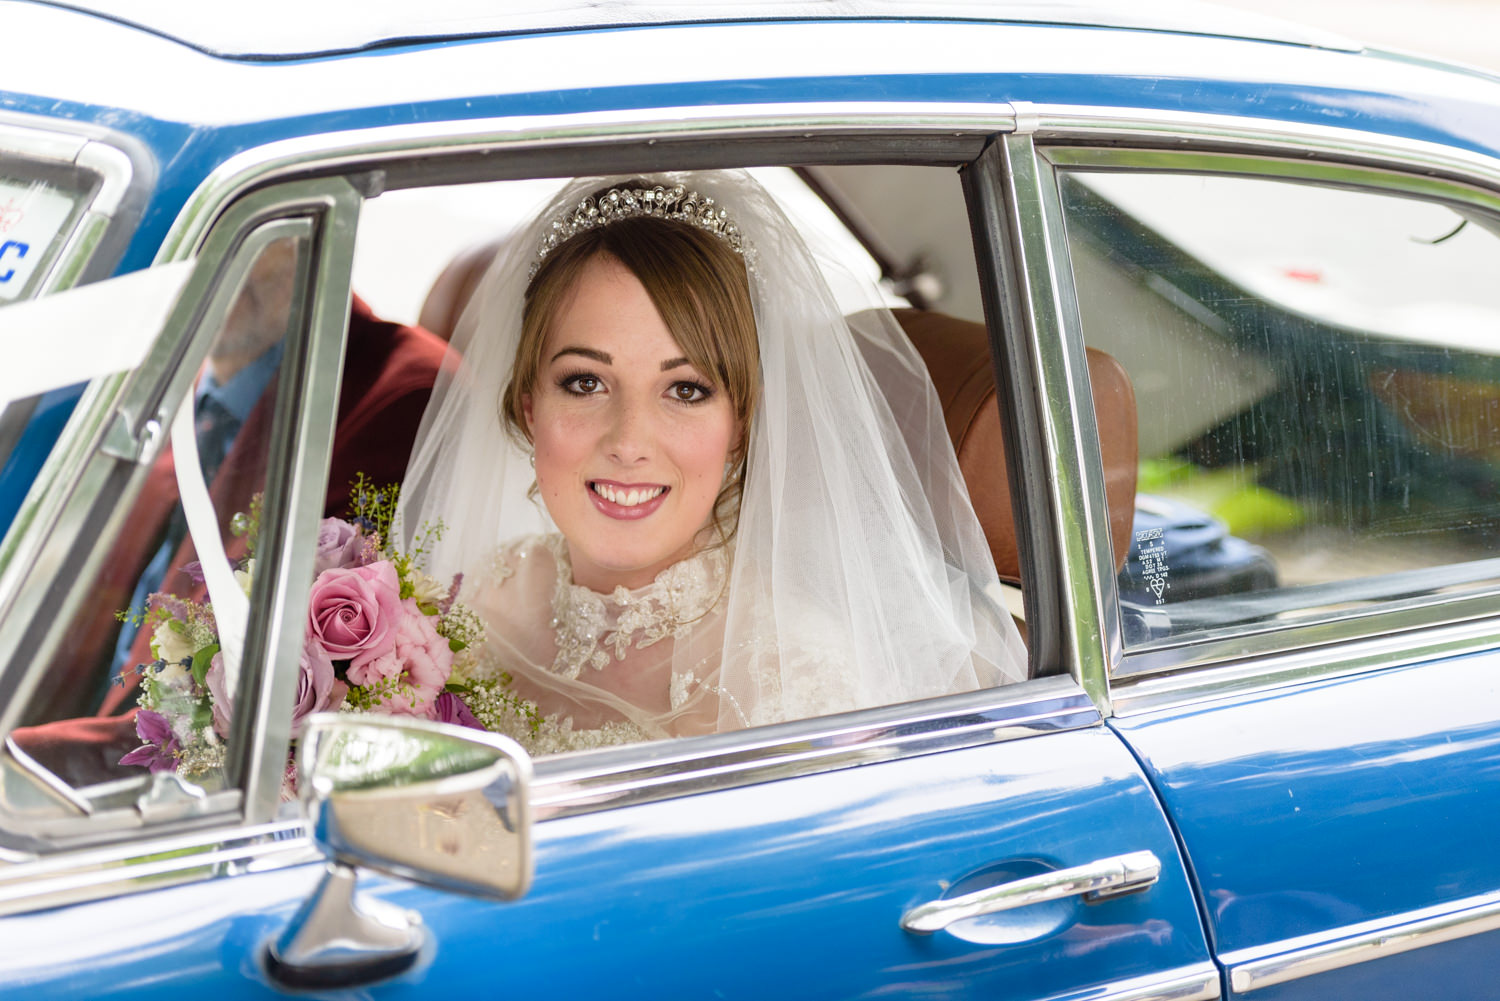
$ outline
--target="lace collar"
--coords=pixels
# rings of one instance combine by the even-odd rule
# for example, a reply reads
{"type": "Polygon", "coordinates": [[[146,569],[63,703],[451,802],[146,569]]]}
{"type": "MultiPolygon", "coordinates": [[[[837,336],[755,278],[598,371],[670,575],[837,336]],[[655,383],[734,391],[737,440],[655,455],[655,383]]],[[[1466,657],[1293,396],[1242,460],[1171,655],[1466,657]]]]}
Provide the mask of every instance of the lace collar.
{"type": "Polygon", "coordinates": [[[607,596],[572,582],[572,568],[563,536],[550,534],[544,540],[558,567],[552,603],[552,622],[557,649],[551,671],[568,679],[576,679],[586,665],[600,671],[613,660],[622,660],[630,649],[643,649],[669,637],[676,639],[687,637],[693,626],[724,600],[730,556],[725,546],[712,548],[667,567],[649,585],[633,590],[620,586],[607,596]]]}

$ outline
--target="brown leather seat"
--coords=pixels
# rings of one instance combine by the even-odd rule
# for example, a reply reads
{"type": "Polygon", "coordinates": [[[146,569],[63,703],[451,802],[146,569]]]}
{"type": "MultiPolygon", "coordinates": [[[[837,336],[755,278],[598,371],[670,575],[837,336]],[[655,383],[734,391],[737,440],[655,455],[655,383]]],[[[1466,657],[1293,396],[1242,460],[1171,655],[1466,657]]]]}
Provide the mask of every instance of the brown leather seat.
{"type": "MultiPolygon", "coordinates": [[[[1022,578],[989,345],[984,325],[934,312],[901,308],[895,314],[925,362],[937,388],[947,424],[973,504],[989,543],[1001,578],[1017,583],[1022,578]]],[[[1129,548],[1135,496],[1137,463],[1136,410],[1133,389],[1124,368],[1113,357],[1090,348],[1087,353],[1090,378],[1101,439],[1112,540],[1117,567],[1123,566],[1129,548]]],[[[444,339],[450,338],[459,317],[499,246],[498,242],[471,248],[455,258],[434,283],[419,317],[421,325],[444,339]]]]}
{"type": "MultiPolygon", "coordinates": [[[[984,325],[929,311],[902,309],[893,311],[926,364],[937,389],[947,425],[972,502],[991,547],[997,570],[1002,579],[1020,582],[1020,566],[1003,439],[986,329],[984,325]]],[[[1086,353],[1101,442],[1110,525],[1116,570],[1123,566],[1130,546],[1137,476],[1137,416],[1133,388],[1123,366],[1111,356],[1091,348],[1086,353]]]]}

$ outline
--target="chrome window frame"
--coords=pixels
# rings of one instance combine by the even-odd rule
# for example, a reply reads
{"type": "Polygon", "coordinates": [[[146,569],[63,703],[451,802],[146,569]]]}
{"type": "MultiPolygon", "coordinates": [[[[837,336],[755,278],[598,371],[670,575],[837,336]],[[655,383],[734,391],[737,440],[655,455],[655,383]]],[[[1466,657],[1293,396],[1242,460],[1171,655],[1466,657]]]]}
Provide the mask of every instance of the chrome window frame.
{"type": "MultiPolygon", "coordinates": [[[[1418,197],[1500,214],[1500,159],[1438,144],[1318,126],[1297,126],[1214,115],[1134,113],[1128,109],[1022,106],[1017,117],[1041,180],[1030,212],[1058,225],[1049,231],[1050,269],[1060,283],[1055,293],[1063,306],[1063,327],[1056,335],[1077,365],[1070,380],[1043,371],[1043,391],[1054,409],[1064,412],[1059,396],[1091,401],[1083,359],[1082,329],[1065,238],[1056,174],[1059,169],[1168,169],[1270,177],[1418,197]]],[[[1189,636],[1127,651],[1122,641],[1097,431],[1090,416],[1081,441],[1087,491],[1078,518],[1069,521],[1077,545],[1062,555],[1071,582],[1086,574],[1097,585],[1099,619],[1077,623],[1077,642],[1094,647],[1107,671],[1093,680],[1107,689],[1111,714],[1128,715],[1229,694],[1275,687],[1308,679],[1361,672],[1494,648],[1500,640],[1500,587],[1463,594],[1392,601],[1273,628],[1237,630],[1229,635],[1189,636]]]]}
{"type": "Polygon", "coordinates": [[[230,296],[260,248],[281,236],[306,236],[310,251],[301,275],[306,322],[292,324],[272,427],[261,550],[272,555],[255,581],[238,702],[256,711],[236,714],[231,738],[240,750],[227,762],[232,796],[211,796],[203,811],[154,823],[151,817],[91,839],[169,837],[185,828],[224,823],[267,823],[277,812],[290,732],[290,716],[313,554],[310,542],[321,518],[350,298],[348,281],[359,208],[359,194],[342,178],[322,178],[275,186],[249,195],[230,208],[206,234],[194,272],[141,368],[95,380],[58,446],[47,492],[26,499],[34,510],[23,512],[28,538],[0,579],[0,727],[13,729],[69,622],[89,596],[76,582],[90,580],[107,550],[96,542],[121,530],[164,439],[164,435],[204,359],[230,296]]]}
{"type": "MultiPolygon", "coordinates": [[[[98,130],[71,131],[68,123],[0,113],[0,156],[11,155],[38,166],[82,171],[95,177],[92,191],[77,209],[64,241],[34,280],[33,291],[25,298],[36,298],[110,275],[140,217],[156,175],[155,164],[149,154],[130,138],[98,130]]],[[[0,409],[0,462],[4,461],[20,439],[35,409],[36,398],[5,402],[0,409]]]]}

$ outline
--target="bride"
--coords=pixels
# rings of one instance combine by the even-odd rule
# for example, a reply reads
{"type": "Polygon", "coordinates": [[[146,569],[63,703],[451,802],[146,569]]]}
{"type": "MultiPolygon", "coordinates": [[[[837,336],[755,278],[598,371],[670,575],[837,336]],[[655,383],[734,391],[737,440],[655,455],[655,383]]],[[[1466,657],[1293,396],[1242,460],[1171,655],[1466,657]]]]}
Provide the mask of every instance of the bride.
{"type": "Polygon", "coordinates": [[[464,601],[486,622],[487,644],[453,679],[481,685],[501,678],[528,709],[504,727],[536,753],[733,729],[986,687],[1024,677],[1026,655],[1014,626],[984,595],[996,572],[968,499],[927,371],[888,311],[873,308],[846,320],[813,253],[767,193],[742,171],[572,182],[497,256],[456,328],[453,359],[435,388],[405,480],[399,525],[409,544],[425,526],[444,526],[425,554],[433,573],[464,573],[464,601]]]}

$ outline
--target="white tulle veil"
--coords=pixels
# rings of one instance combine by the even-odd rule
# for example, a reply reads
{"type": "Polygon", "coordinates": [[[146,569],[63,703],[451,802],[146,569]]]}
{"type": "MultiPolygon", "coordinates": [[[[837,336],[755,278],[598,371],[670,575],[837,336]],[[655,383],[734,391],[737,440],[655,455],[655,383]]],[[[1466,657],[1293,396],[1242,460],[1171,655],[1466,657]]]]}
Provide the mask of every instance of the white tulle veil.
{"type": "MultiPolygon", "coordinates": [[[[650,175],[650,183],[679,184],[713,198],[731,214],[754,253],[752,288],[762,368],[738,523],[728,564],[728,589],[709,615],[605,668],[659,672],[674,696],[648,708],[618,696],[590,670],[566,678],[550,664],[555,611],[551,587],[519,588],[525,574],[498,591],[504,612],[491,618],[490,652],[547,714],[551,695],[571,714],[625,720],[652,736],[725,729],[918,699],[1018,680],[1025,674],[1025,651],[1013,623],[984,596],[997,579],[989,550],[970,505],[937,399],[922,362],[889,312],[875,308],[847,321],[826,275],[834,274],[846,306],[861,283],[827,259],[820,260],[767,192],[745,172],[650,175]]],[[[500,250],[455,330],[450,358],[423,421],[402,491],[401,532],[441,521],[446,529],[428,557],[438,575],[462,572],[473,587],[494,575],[493,554],[510,540],[555,530],[539,502],[527,496],[534,481],[527,454],[500,424],[499,401],[508,383],[519,337],[523,294],[546,227],[566,209],[612,182],[608,177],[572,181],[500,250]]],[[[878,294],[867,280],[864,304],[878,306],[878,294]]]]}

